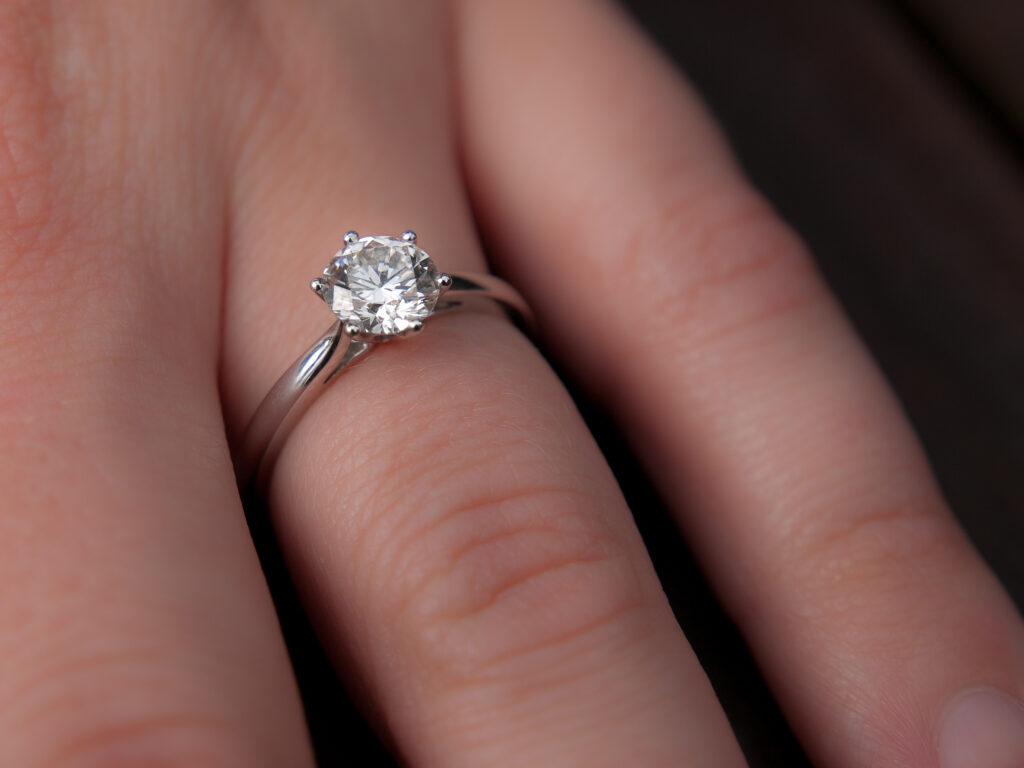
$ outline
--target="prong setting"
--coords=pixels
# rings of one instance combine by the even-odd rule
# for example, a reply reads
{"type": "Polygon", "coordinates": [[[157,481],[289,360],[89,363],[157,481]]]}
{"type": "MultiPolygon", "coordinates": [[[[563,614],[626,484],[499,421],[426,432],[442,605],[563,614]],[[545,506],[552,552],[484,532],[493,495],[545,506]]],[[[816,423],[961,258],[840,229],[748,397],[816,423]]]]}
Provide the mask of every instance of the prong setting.
{"type": "Polygon", "coordinates": [[[438,285],[442,290],[442,291],[450,289],[452,286],[454,281],[452,275],[448,273],[441,273],[438,278],[438,285]]]}
{"type": "Polygon", "coordinates": [[[414,243],[415,235],[411,230],[397,237],[378,235],[360,238],[354,231],[345,236],[347,245],[334,256],[321,276],[310,283],[311,288],[341,321],[343,330],[350,338],[374,343],[417,333],[422,330],[424,321],[434,312],[443,284],[452,282],[450,277],[440,273],[428,254],[414,243]]]}

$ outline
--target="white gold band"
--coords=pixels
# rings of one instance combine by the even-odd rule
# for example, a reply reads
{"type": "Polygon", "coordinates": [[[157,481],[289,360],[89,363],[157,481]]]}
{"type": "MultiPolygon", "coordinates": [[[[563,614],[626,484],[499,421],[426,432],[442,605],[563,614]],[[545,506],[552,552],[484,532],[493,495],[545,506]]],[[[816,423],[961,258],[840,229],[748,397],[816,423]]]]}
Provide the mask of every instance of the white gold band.
{"type": "MultiPolygon", "coordinates": [[[[284,441],[317,394],[342,371],[360,359],[381,341],[362,338],[343,319],[339,319],[289,367],[273,386],[255,411],[235,452],[234,463],[240,489],[247,491],[253,486],[262,489],[284,441]]],[[[429,316],[460,306],[463,298],[478,297],[491,299],[507,307],[524,323],[530,323],[530,312],[524,300],[512,286],[494,276],[469,274],[442,274],[440,282],[441,286],[440,297],[429,316]]]]}

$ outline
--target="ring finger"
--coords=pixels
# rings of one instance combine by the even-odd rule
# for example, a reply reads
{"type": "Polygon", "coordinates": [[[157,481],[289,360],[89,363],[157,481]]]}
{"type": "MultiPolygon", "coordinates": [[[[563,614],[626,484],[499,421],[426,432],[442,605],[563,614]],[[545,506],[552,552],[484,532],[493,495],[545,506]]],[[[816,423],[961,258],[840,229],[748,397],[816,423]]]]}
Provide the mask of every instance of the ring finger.
{"type": "MultiPolygon", "coordinates": [[[[467,765],[576,763],[620,765],[643,749],[650,764],[742,765],[742,758],[705,678],[672,617],[627,509],[604,462],[563,389],[537,353],[507,322],[489,315],[454,314],[432,321],[422,336],[381,347],[325,391],[289,438],[269,484],[270,504],[294,577],[331,653],[366,688],[401,751],[413,764],[467,765]]],[[[481,268],[451,138],[443,18],[430,3],[376,2],[360,51],[387,44],[389,55],[360,80],[358,56],[335,47],[336,30],[356,28],[350,7],[309,3],[293,9],[277,36],[320,63],[312,89],[273,93],[242,150],[226,302],[224,393],[235,428],[253,411],[260,397],[329,317],[305,288],[350,226],[391,234],[416,225],[422,243],[446,269],[481,268]],[[387,40],[375,40],[373,29],[387,29],[387,40]]]]}

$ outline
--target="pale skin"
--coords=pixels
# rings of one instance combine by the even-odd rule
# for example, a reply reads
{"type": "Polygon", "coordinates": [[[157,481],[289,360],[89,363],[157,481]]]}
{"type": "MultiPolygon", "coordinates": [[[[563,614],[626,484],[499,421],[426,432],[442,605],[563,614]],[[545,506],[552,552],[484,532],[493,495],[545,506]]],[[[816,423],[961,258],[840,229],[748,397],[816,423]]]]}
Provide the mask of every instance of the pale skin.
{"type": "MultiPolygon", "coordinates": [[[[949,514],[906,420],[795,237],[748,185],[696,95],[611,4],[583,0],[62,2],[0,1],[0,360],[0,764],[7,766],[312,766],[312,758],[292,673],[239,501],[228,448],[276,376],[326,327],[330,316],[307,288],[350,229],[394,235],[412,227],[443,270],[485,270],[478,230],[486,233],[489,259],[527,295],[552,354],[615,415],[664,495],[814,763],[827,768],[938,767],[941,717],[958,693],[981,687],[1024,695],[1024,629],[1013,606],[949,514]]],[[[292,574],[323,643],[402,762],[414,766],[744,766],[728,722],[668,606],[621,493],[562,385],[524,336],[499,315],[447,313],[414,338],[382,347],[328,388],[291,435],[273,474],[267,497],[292,574]]]]}

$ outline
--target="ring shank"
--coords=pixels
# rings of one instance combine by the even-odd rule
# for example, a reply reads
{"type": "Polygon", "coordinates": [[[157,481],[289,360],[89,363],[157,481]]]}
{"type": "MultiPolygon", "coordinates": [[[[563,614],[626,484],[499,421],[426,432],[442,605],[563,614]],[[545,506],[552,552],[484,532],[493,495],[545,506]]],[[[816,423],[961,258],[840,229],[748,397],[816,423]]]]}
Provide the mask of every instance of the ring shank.
{"type": "Polygon", "coordinates": [[[462,274],[451,273],[452,285],[443,296],[447,302],[462,297],[482,297],[496,301],[512,311],[521,322],[528,325],[532,322],[532,313],[525,301],[515,288],[499,278],[490,275],[462,274]]]}
{"type": "MultiPolygon", "coordinates": [[[[344,330],[344,323],[338,320],[284,372],[257,407],[234,453],[235,472],[242,492],[264,489],[268,474],[286,437],[321,389],[340,372],[361,358],[373,347],[375,343],[351,338],[344,330]]],[[[448,310],[462,305],[459,299],[478,297],[493,300],[511,310],[525,326],[532,322],[531,313],[525,301],[511,285],[491,275],[451,274],[452,284],[443,294],[444,303],[439,303],[434,312],[448,310]]]]}

